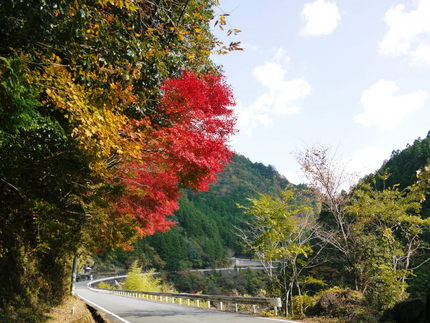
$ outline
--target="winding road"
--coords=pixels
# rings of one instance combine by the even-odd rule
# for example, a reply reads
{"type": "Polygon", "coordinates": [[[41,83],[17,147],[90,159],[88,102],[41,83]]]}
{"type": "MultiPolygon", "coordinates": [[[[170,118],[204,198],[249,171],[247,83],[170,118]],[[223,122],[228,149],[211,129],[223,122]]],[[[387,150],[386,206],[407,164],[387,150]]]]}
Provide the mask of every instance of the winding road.
{"type": "Polygon", "coordinates": [[[76,294],[87,303],[109,315],[112,322],[133,323],[216,323],[228,322],[237,323],[264,323],[270,321],[275,321],[287,323],[299,323],[296,321],[267,318],[254,317],[249,315],[233,313],[223,312],[215,310],[208,310],[192,307],[170,304],[156,302],[124,296],[95,292],[87,288],[85,282],[76,283],[76,294]]]}

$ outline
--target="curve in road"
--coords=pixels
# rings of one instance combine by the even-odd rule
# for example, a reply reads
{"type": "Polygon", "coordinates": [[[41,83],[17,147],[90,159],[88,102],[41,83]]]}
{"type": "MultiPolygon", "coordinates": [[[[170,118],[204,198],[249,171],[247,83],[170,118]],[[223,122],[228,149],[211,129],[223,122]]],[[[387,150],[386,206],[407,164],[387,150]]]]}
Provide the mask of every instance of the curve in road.
{"type": "Polygon", "coordinates": [[[129,323],[220,323],[224,322],[241,323],[262,323],[268,320],[289,323],[299,323],[295,321],[267,318],[255,317],[243,314],[224,312],[213,310],[207,310],[199,308],[170,304],[156,302],[124,296],[94,292],[88,289],[84,283],[78,283],[76,286],[76,294],[92,306],[97,307],[111,316],[114,322],[129,323]]]}

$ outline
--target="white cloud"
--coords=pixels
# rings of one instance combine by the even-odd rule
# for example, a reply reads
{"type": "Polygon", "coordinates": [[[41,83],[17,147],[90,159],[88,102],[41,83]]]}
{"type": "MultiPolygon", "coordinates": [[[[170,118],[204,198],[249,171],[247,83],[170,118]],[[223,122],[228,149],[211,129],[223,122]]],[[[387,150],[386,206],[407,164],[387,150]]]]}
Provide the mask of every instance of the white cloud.
{"type": "Polygon", "coordinates": [[[357,178],[361,178],[364,176],[374,172],[381,167],[384,161],[390,157],[390,151],[384,148],[374,146],[370,146],[354,151],[351,156],[351,159],[346,161],[346,170],[357,178]]]}
{"type": "Polygon", "coordinates": [[[316,36],[327,35],[333,32],[339,23],[341,19],[340,12],[335,2],[322,0],[317,0],[309,3],[306,3],[301,13],[302,18],[304,21],[305,25],[301,31],[301,34],[305,36],[316,36]]]}
{"type": "Polygon", "coordinates": [[[310,86],[307,81],[302,78],[293,80],[286,80],[285,76],[286,71],[281,64],[272,62],[266,62],[265,64],[255,68],[253,72],[254,78],[258,80],[266,88],[266,92],[259,97],[253,104],[253,109],[257,111],[272,112],[280,114],[295,114],[299,112],[299,107],[297,106],[297,102],[308,95],[310,91],[310,86]]]}
{"type": "Polygon", "coordinates": [[[234,109],[236,113],[238,118],[237,129],[243,134],[250,135],[252,132],[252,128],[261,125],[267,127],[273,122],[270,116],[264,113],[253,111],[251,109],[242,107],[242,106],[239,102],[234,109]]]}
{"type": "Polygon", "coordinates": [[[416,49],[411,52],[412,60],[412,65],[430,67],[430,45],[422,44],[420,44],[416,49]]]}
{"type": "Polygon", "coordinates": [[[269,88],[273,88],[283,81],[286,71],[280,64],[271,62],[266,62],[264,65],[258,66],[254,69],[253,73],[254,77],[258,80],[265,86],[269,88]]]}
{"type": "Polygon", "coordinates": [[[384,161],[385,160],[390,157],[390,152],[385,148],[374,146],[369,146],[354,151],[346,157],[337,159],[335,155],[334,157],[333,163],[337,172],[337,176],[341,176],[340,185],[339,189],[349,191],[351,187],[357,184],[360,179],[369,174],[374,172],[381,167],[384,161]]]}
{"type": "Polygon", "coordinates": [[[380,80],[364,91],[361,97],[361,103],[364,109],[364,111],[355,116],[355,121],[365,126],[375,126],[381,129],[391,129],[399,125],[404,118],[422,108],[430,95],[424,91],[417,91],[402,95],[396,95],[396,93],[399,89],[395,82],[391,80],[380,80]]]}
{"type": "Polygon", "coordinates": [[[309,84],[305,79],[301,78],[290,80],[286,79],[287,69],[283,66],[290,60],[282,49],[278,49],[275,54],[274,59],[267,61],[262,65],[255,67],[253,71],[253,75],[256,80],[260,82],[265,91],[249,106],[245,107],[240,106],[236,108],[238,116],[238,129],[243,132],[249,134],[252,128],[259,125],[267,126],[271,124],[273,115],[291,115],[299,113],[300,109],[299,102],[310,93],[311,88],[309,84]]]}
{"type": "Polygon", "coordinates": [[[407,11],[405,5],[397,5],[389,9],[386,13],[384,19],[388,27],[388,31],[379,45],[379,52],[381,55],[398,56],[404,55],[411,57],[411,64],[416,65],[422,65],[430,67],[430,0],[419,0],[415,10],[407,11]]]}

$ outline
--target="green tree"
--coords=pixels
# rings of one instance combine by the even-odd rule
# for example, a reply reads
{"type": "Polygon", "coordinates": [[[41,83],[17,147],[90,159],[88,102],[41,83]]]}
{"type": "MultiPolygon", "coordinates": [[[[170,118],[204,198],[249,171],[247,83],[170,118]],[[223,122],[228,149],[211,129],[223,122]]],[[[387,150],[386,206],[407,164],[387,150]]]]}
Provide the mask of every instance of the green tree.
{"type": "Polygon", "coordinates": [[[391,187],[381,191],[372,189],[369,184],[361,184],[354,192],[352,202],[344,209],[356,219],[353,228],[358,241],[357,246],[364,255],[356,265],[362,291],[367,294],[377,308],[387,308],[393,305],[398,301],[406,298],[407,279],[413,275],[414,269],[418,268],[427,260],[421,261],[416,257],[430,246],[423,239],[424,234],[430,230],[430,219],[424,219],[420,217],[421,203],[415,187],[408,188],[401,190],[396,187],[391,187]]]}
{"type": "Polygon", "coordinates": [[[311,207],[294,203],[295,197],[294,189],[286,189],[281,193],[281,197],[275,197],[268,195],[261,195],[256,199],[250,199],[250,206],[243,207],[246,213],[253,216],[253,220],[249,224],[249,229],[240,231],[240,235],[249,251],[260,260],[272,285],[272,292],[277,291],[281,292],[284,303],[284,307],[286,315],[294,315],[292,300],[295,287],[299,296],[301,292],[299,281],[304,270],[314,265],[320,250],[316,251],[312,247],[312,242],[315,238],[315,224],[311,207]]]}
{"type": "Polygon", "coordinates": [[[31,321],[46,309],[44,304],[55,303],[65,295],[67,267],[81,238],[80,233],[86,220],[82,207],[88,197],[88,181],[91,177],[85,153],[78,150],[76,141],[68,136],[59,122],[40,110],[41,103],[37,93],[37,88],[26,79],[25,74],[29,72],[20,58],[0,59],[0,217],[0,275],[6,279],[0,290],[0,317],[8,317],[11,312],[24,320],[31,321]]]}

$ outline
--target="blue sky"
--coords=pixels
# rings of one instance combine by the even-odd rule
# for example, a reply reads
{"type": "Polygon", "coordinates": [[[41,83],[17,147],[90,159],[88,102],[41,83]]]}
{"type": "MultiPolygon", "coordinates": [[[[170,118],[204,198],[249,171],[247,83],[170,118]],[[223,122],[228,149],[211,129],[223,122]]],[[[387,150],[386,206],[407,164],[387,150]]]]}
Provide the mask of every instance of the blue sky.
{"type": "Polygon", "coordinates": [[[226,38],[219,32],[215,31],[219,38],[226,41],[241,41],[245,50],[222,56],[214,56],[214,60],[222,66],[236,96],[239,133],[231,141],[232,149],[248,157],[252,160],[272,165],[294,183],[303,181],[294,154],[314,145],[330,146],[336,153],[336,157],[344,162],[348,170],[359,175],[364,175],[377,169],[393,150],[402,149],[418,137],[425,137],[430,128],[430,0],[336,0],[316,0],[310,1],[288,0],[225,0],[220,2],[222,12],[229,14],[228,21],[229,27],[243,30],[238,36],[226,38]]]}

